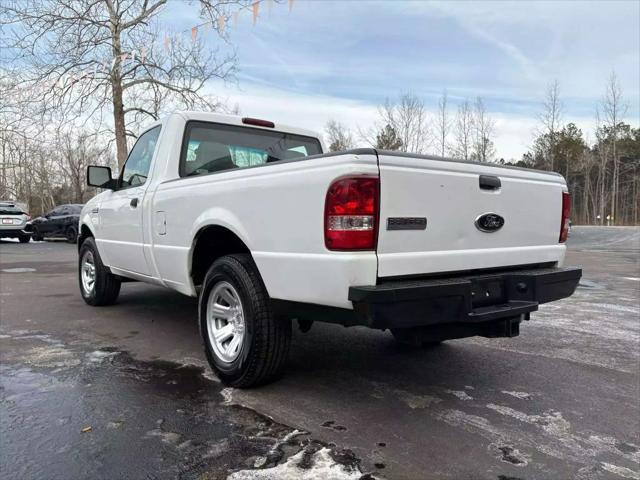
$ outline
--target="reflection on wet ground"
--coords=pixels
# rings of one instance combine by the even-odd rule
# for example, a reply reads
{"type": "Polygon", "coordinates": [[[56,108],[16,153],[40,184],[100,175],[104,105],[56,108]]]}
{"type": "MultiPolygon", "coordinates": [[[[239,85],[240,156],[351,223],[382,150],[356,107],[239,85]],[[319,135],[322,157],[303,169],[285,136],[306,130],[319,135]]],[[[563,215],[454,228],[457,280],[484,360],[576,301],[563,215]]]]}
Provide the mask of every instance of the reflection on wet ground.
{"type": "Polygon", "coordinates": [[[2,365],[0,369],[0,461],[4,478],[39,478],[56,479],[99,478],[226,478],[230,472],[240,470],[232,478],[266,478],[255,474],[276,474],[297,469],[318,475],[328,468],[334,469],[341,478],[362,478],[356,458],[348,451],[335,452],[301,432],[279,424],[246,408],[229,404],[229,397],[219,384],[206,378],[201,367],[161,361],[144,362],[135,360],[126,352],[105,348],[93,351],[66,345],[44,334],[21,331],[2,334],[2,365]]]}

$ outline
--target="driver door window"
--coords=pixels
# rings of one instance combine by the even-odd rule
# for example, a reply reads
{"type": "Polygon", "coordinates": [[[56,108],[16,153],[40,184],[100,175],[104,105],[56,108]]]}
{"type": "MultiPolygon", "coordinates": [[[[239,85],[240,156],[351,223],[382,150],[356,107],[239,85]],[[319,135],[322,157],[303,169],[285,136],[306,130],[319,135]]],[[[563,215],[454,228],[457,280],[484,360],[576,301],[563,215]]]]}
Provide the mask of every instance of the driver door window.
{"type": "Polygon", "coordinates": [[[119,188],[126,188],[140,186],[146,182],[149,172],[153,156],[160,131],[159,126],[148,131],[138,138],[125,164],[121,175],[119,188]]]}
{"type": "Polygon", "coordinates": [[[143,230],[143,211],[145,191],[148,187],[147,181],[160,132],[160,125],[147,131],[140,136],[132,149],[119,177],[117,190],[105,194],[99,209],[101,234],[98,241],[98,245],[103,262],[110,267],[149,276],[150,270],[144,253],[143,230]]]}

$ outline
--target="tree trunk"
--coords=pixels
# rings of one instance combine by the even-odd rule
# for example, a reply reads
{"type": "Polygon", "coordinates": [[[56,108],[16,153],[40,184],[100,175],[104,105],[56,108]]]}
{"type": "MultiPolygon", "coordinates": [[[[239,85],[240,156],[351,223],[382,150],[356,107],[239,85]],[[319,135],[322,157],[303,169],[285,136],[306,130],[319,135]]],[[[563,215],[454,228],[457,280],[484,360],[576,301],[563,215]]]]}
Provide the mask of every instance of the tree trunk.
{"type": "Polygon", "coordinates": [[[6,140],[3,134],[2,149],[2,180],[0,194],[0,198],[9,198],[5,191],[7,187],[6,164],[7,166],[6,151],[6,140]]]}
{"type": "Polygon", "coordinates": [[[123,99],[122,74],[121,67],[122,55],[122,51],[119,27],[119,19],[113,10],[110,13],[111,18],[112,52],[114,60],[110,78],[112,90],[112,97],[114,121],[114,131],[116,144],[118,168],[122,168],[126,160],[128,154],[127,150],[126,129],[123,99]]]}
{"type": "Polygon", "coordinates": [[[112,77],[112,84],[113,106],[115,137],[116,143],[118,167],[121,169],[127,158],[127,148],[126,133],[125,118],[123,102],[123,94],[121,80],[118,76],[120,75],[112,77]]]}

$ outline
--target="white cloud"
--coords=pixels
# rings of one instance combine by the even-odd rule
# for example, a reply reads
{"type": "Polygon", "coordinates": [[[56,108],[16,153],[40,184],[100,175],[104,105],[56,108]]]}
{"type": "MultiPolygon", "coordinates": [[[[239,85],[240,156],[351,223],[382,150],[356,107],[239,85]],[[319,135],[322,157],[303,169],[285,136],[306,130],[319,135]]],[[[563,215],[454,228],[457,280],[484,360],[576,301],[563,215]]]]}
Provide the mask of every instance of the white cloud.
{"type": "Polygon", "coordinates": [[[323,133],[324,127],[328,120],[334,119],[355,130],[358,126],[365,127],[370,125],[374,122],[377,112],[377,107],[360,101],[327,96],[296,93],[279,89],[242,84],[241,89],[235,88],[226,88],[223,94],[231,105],[238,104],[243,115],[262,118],[323,133]]]}

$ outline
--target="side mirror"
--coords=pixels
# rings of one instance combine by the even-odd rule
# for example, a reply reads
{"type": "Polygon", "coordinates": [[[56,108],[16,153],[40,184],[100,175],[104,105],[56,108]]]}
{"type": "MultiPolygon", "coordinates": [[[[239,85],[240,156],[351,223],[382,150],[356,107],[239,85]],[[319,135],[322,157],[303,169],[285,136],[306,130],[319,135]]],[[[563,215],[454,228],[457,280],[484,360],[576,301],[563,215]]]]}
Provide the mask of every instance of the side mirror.
{"type": "Polygon", "coordinates": [[[90,186],[101,188],[114,190],[116,186],[116,182],[112,178],[111,174],[111,170],[109,167],[99,166],[87,166],[87,184],[90,186]]]}

